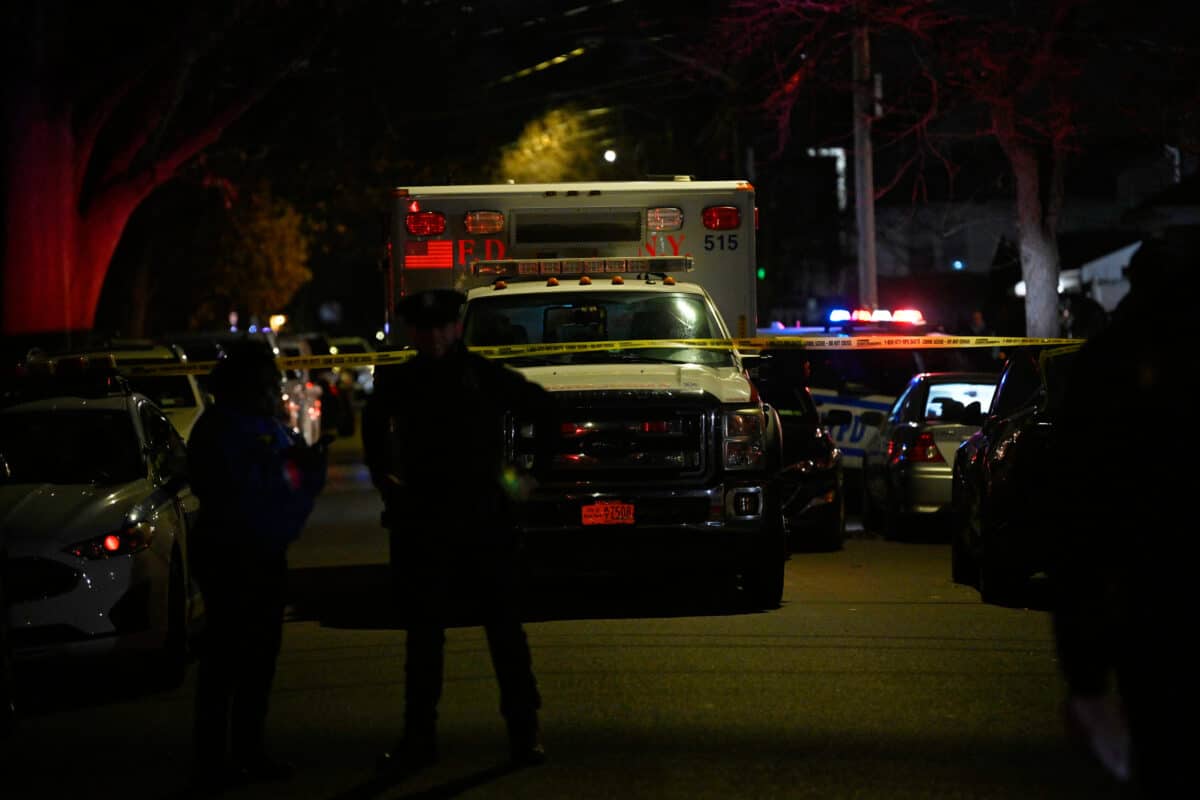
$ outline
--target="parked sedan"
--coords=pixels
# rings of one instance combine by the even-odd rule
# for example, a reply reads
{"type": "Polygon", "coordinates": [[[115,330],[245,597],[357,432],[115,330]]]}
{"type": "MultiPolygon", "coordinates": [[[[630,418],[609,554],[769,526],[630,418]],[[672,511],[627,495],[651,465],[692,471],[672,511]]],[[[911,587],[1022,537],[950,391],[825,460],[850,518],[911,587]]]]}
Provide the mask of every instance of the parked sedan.
{"type": "Polygon", "coordinates": [[[117,340],[96,351],[44,356],[49,360],[79,359],[102,360],[111,354],[118,369],[127,379],[133,390],[146,396],[168,417],[186,442],[195,423],[208,404],[208,396],[202,389],[196,376],[192,374],[136,374],[138,367],[161,368],[182,367],[187,364],[187,357],[181,348],[137,340],[117,340]]]}
{"type": "Polygon", "coordinates": [[[865,527],[892,538],[908,532],[909,523],[918,521],[941,522],[942,512],[949,509],[951,500],[952,466],[958,446],[980,428],[985,408],[989,408],[997,381],[997,374],[984,372],[922,372],[912,377],[885,417],[876,413],[863,416],[868,422],[878,426],[878,434],[869,438],[863,456],[863,519],[865,527]]]}
{"type": "Polygon", "coordinates": [[[781,505],[791,550],[812,549],[837,550],[843,548],[846,532],[846,497],[842,453],[829,433],[829,426],[849,424],[850,413],[839,408],[821,416],[810,390],[804,383],[790,380],[787,373],[774,368],[773,356],[761,357],[754,371],[755,383],[765,400],[778,413],[782,436],[781,461],[776,478],[776,486],[781,494],[781,505]]]}
{"type": "Polygon", "coordinates": [[[183,679],[188,653],[188,633],[200,605],[191,589],[186,557],[186,516],[199,505],[184,475],[186,452],[182,437],[160,409],[114,373],[84,369],[68,378],[62,361],[54,374],[26,378],[5,394],[0,413],[0,524],[8,553],[4,582],[9,604],[7,616],[14,660],[23,661],[66,656],[118,656],[128,653],[148,655],[151,679],[164,685],[176,685],[183,679]]]}
{"type": "Polygon", "coordinates": [[[987,414],[979,430],[960,445],[953,462],[952,505],[955,521],[951,542],[952,580],[978,588],[984,602],[1003,604],[1012,601],[1033,577],[1047,570],[1053,533],[1045,524],[1047,504],[1052,502],[1056,483],[1055,464],[1049,456],[1067,370],[1080,345],[1074,344],[1039,352],[1025,347],[1008,358],[987,414]]]}

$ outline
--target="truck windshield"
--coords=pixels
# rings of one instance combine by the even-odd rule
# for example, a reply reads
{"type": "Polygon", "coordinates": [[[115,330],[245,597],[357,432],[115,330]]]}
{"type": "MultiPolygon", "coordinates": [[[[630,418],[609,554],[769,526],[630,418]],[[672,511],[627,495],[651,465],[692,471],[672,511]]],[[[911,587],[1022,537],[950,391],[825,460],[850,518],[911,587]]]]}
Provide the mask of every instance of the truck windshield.
{"type": "MultiPolygon", "coordinates": [[[[464,323],[464,338],[467,346],[491,346],[521,344],[696,339],[725,339],[727,335],[711,307],[701,296],[682,292],[589,292],[585,294],[562,295],[528,294],[497,295],[474,299],[469,303],[464,323]]],[[[640,356],[648,360],[699,363],[711,365],[732,363],[729,351],[665,346],[652,348],[623,350],[626,358],[640,356]]]]}

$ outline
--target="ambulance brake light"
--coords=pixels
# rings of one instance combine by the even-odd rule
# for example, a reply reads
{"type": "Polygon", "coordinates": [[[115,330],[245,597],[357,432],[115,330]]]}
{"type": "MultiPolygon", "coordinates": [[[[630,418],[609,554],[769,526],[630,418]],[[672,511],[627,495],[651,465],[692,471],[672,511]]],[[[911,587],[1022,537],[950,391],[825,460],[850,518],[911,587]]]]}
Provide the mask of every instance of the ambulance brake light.
{"type": "Polygon", "coordinates": [[[410,235],[419,236],[439,235],[444,233],[446,228],[446,220],[443,213],[434,211],[420,211],[413,213],[407,213],[405,221],[406,229],[410,235]]]}
{"type": "Polygon", "coordinates": [[[681,209],[672,207],[660,207],[656,208],[648,208],[646,219],[648,232],[660,232],[680,230],[683,224],[683,213],[681,209]]]}
{"type": "Polygon", "coordinates": [[[484,235],[498,233],[504,229],[504,216],[502,212],[496,211],[469,211],[464,216],[464,225],[467,232],[473,235],[484,235]]]}
{"type": "Polygon", "coordinates": [[[740,210],[735,206],[710,206],[703,209],[702,216],[702,221],[705,228],[711,230],[726,230],[735,229],[740,226],[740,210]]]}

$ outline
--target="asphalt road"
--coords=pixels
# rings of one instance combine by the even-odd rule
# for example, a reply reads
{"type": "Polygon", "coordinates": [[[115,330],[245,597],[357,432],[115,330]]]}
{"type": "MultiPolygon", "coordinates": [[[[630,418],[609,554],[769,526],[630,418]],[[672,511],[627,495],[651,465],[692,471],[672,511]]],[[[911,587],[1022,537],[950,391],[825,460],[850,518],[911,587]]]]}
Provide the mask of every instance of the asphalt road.
{"type": "MultiPolygon", "coordinates": [[[[404,636],[386,605],[386,541],[377,521],[379,506],[350,441],[338,443],[329,485],[292,557],[292,598],[268,725],[275,752],[301,767],[291,783],[243,787],[226,794],[232,798],[723,798],[1122,798],[1065,739],[1058,714],[1061,692],[1048,618],[1044,610],[981,605],[977,593],[949,582],[949,546],[852,538],[841,553],[796,553],[789,563],[783,608],[747,614],[726,592],[690,585],[577,584],[539,587],[534,594],[528,631],[545,703],[543,718],[549,761],[540,767],[511,772],[504,764],[505,740],[485,640],[479,627],[455,627],[448,634],[446,687],[441,709],[441,764],[401,783],[382,779],[373,772],[374,758],[398,733],[402,708],[404,636]]],[[[186,796],[194,669],[180,689],[155,692],[124,669],[78,665],[24,676],[25,707],[15,734],[3,742],[0,798],[173,798],[186,796]]]]}

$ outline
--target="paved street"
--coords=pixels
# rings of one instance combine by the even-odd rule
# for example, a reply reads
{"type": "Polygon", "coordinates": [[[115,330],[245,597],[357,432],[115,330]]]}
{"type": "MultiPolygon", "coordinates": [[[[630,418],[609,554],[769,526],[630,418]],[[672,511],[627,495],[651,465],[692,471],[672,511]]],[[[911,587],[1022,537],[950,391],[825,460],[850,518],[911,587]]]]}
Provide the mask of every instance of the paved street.
{"type": "MultiPolygon", "coordinates": [[[[684,584],[661,588],[612,584],[541,587],[534,597],[528,629],[545,702],[544,725],[550,762],[542,767],[512,773],[503,766],[506,742],[482,629],[466,626],[450,630],[441,729],[442,763],[402,784],[381,780],[373,772],[374,757],[396,736],[401,716],[403,637],[386,606],[386,543],[377,521],[379,507],[349,442],[342,442],[328,488],[292,558],[292,602],[268,727],[277,753],[301,765],[292,783],[239,788],[228,797],[397,798],[1118,798],[1064,741],[1057,713],[1059,682],[1046,612],[981,605],[975,592],[949,583],[948,546],[852,539],[840,553],[796,554],[789,563],[784,607],[767,613],[743,613],[727,594],[684,584]]],[[[3,797],[181,797],[186,783],[194,670],[178,690],[153,694],[109,671],[87,669],[39,676],[34,704],[5,748],[3,797]]]]}

